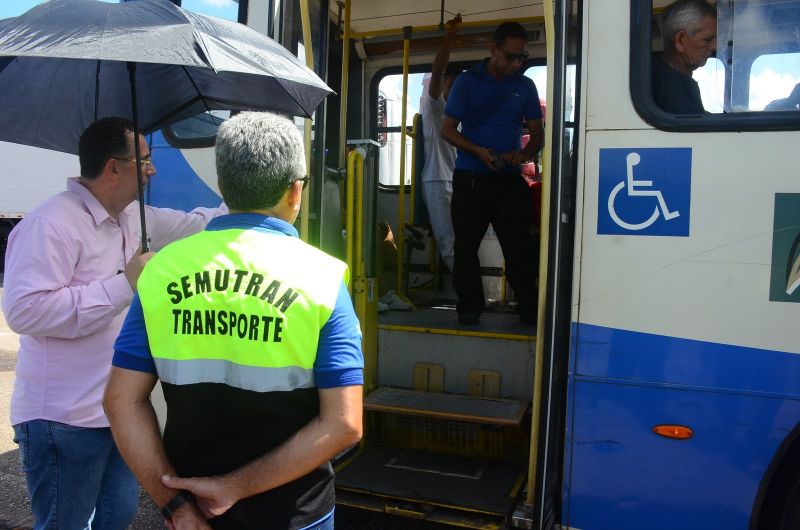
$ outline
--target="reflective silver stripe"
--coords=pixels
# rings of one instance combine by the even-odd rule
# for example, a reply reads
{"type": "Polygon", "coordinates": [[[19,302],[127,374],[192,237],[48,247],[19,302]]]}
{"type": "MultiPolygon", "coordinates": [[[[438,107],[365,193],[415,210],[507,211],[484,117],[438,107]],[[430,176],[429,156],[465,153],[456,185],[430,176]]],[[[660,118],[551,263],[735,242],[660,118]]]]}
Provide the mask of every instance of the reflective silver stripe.
{"type": "Polygon", "coordinates": [[[298,367],[282,367],[278,368],[256,367],[237,364],[226,360],[205,359],[177,360],[158,358],[154,358],[159,378],[164,382],[179,385],[202,383],[222,383],[233,387],[257,392],[286,391],[302,388],[311,388],[315,386],[312,370],[298,367]]]}

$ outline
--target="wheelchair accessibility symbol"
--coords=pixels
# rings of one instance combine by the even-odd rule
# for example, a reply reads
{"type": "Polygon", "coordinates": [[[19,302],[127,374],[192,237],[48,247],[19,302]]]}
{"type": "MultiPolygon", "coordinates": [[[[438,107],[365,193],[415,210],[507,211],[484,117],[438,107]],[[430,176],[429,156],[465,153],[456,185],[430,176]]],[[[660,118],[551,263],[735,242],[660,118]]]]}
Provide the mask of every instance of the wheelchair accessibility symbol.
{"type": "Polygon", "coordinates": [[[598,234],[682,236],[689,236],[689,208],[691,176],[691,148],[649,148],[629,149],[600,149],[600,175],[598,205],[598,234]]]}

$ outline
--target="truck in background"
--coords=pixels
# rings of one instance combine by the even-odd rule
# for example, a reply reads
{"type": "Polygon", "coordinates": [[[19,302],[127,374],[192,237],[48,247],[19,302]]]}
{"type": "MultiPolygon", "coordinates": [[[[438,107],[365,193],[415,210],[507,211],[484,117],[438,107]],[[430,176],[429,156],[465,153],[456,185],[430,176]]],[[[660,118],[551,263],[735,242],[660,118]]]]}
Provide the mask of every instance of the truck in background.
{"type": "Polygon", "coordinates": [[[30,211],[47,198],[66,189],[66,178],[79,174],[78,156],[43,149],[0,141],[0,157],[4,162],[0,172],[0,271],[4,270],[5,254],[8,237],[11,231],[30,211]]]}

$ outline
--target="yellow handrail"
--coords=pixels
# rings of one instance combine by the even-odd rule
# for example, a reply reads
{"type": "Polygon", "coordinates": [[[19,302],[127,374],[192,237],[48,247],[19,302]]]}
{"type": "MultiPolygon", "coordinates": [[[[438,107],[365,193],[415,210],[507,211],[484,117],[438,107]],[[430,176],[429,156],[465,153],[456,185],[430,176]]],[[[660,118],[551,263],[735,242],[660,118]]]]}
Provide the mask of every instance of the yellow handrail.
{"type": "Polygon", "coordinates": [[[396,292],[402,292],[402,283],[404,275],[403,270],[404,225],[406,217],[405,214],[405,156],[407,105],[409,67],[410,45],[410,30],[405,32],[404,37],[403,66],[403,79],[401,121],[400,156],[399,193],[397,237],[395,242],[397,247],[396,286],[396,292]]]}
{"type": "MultiPolygon", "coordinates": [[[[532,419],[526,504],[533,506],[537,473],[543,378],[544,340],[536,340],[535,348],[534,373],[532,404],[532,419]]],[[[539,257],[539,275],[537,333],[537,338],[542,339],[544,335],[548,255],[550,192],[552,175],[551,170],[552,164],[544,163],[544,171],[542,175],[541,214],[539,257]]],[[[547,80],[546,101],[553,102],[554,90],[552,70],[555,59],[554,54],[555,16],[553,0],[544,0],[546,47],[547,80]]],[[[545,139],[542,159],[545,163],[550,160],[552,149],[549,141],[553,136],[552,120],[545,120],[545,139]]]]}
{"type": "MultiPolygon", "coordinates": [[[[365,267],[363,256],[364,238],[364,210],[363,206],[364,184],[364,159],[360,151],[354,149],[348,155],[346,164],[347,168],[346,175],[346,205],[345,209],[346,221],[346,262],[353,278],[363,276],[365,267]]],[[[349,288],[352,295],[352,281],[349,288]]]]}
{"type": "Polygon", "coordinates": [[[354,205],[356,220],[355,226],[356,232],[356,236],[355,257],[353,273],[356,278],[364,278],[365,265],[363,257],[364,245],[364,202],[363,198],[364,192],[364,159],[360,152],[354,150],[351,156],[355,154],[355,182],[356,180],[355,207],[354,205]]]}
{"type": "MultiPolygon", "coordinates": [[[[356,158],[361,156],[355,151],[351,151],[346,160],[346,181],[345,206],[344,210],[345,220],[345,252],[346,258],[345,260],[352,277],[354,274],[353,249],[354,221],[353,211],[354,205],[354,168],[356,158]]],[[[353,289],[353,281],[350,281],[348,287],[349,291],[352,297],[353,289]]]]}
{"type": "MultiPolygon", "coordinates": [[[[306,65],[309,69],[314,70],[313,46],[311,32],[308,0],[299,0],[301,15],[302,29],[305,52],[306,65]]],[[[302,240],[308,242],[309,238],[309,224],[310,192],[311,188],[314,184],[312,179],[303,191],[300,218],[300,236],[302,240]]],[[[312,120],[307,117],[304,121],[304,143],[306,158],[306,167],[307,175],[311,176],[311,136],[312,120]]]]}
{"type": "MultiPolygon", "coordinates": [[[[388,29],[360,32],[351,32],[349,36],[353,39],[362,39],[380,36],[386,36],[403,34],[406,28],[388,28],[388,29]]],[[[469,22],[462,22],[458,27],[495,27],[509,19],[493,19],[488,20],[469,22]]],[[[428,32],[441,31],[439,25],[412,26],[412,32],[428,32]]],[[[530,17],[514,18],[513,20],[522,24],[529,23],[541,23],[545,18],[540,16],[538,17],[530,17]]]]}
{"type": "Polygon", "coordinates": [[[412,126],[412,132],[407,132],[407,136],[409,136],[413,139],[411,153],[411,185],[409,211],[409,218],[413,225],[415,218],[415,212],[416,190],[417,183],[416,174],[417,170],[416,165],[416,151],[418,141],[425,141],[422,139],[417,140],[417,134],[420,117],[420,113],[416,113],[413,119],[412,126]]]}

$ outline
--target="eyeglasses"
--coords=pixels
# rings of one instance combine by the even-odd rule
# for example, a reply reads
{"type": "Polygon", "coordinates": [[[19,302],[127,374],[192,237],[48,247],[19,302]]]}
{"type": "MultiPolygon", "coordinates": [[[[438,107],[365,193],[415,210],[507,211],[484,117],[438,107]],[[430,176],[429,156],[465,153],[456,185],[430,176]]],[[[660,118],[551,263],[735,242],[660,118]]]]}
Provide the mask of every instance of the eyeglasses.
{"type": "Polygon", "coordinates": [[[522,53],[516,54],[518,53],[507,52],[499,47],[497,48],[504,54],[506,61],[510,62],[517,61],[523,62],[528,59],[529,55],[527,51],[523,51],[522,53]]]}
{"type": "Polygon", "coordinates": [[[289,184],[288,188],[291,188],[294,184],[294,183],[299,181],[303,183],[302,186],[304,190],[307,186],[308,182],[310,181],[310,177],[306,176],[306,177],[299,178],[295,180],[289,184]]]}
{"type": "MultiPolygon", "coordinates": [[[[151,156],[147,156],[141,160],[141,164],[146,168],[152,166],[153,164],[151,156]]],[[[136,160],[135,159],[131,159],[118,157],[111,157],[116,160],[132,162],[136,162],[136,160]]]]}

